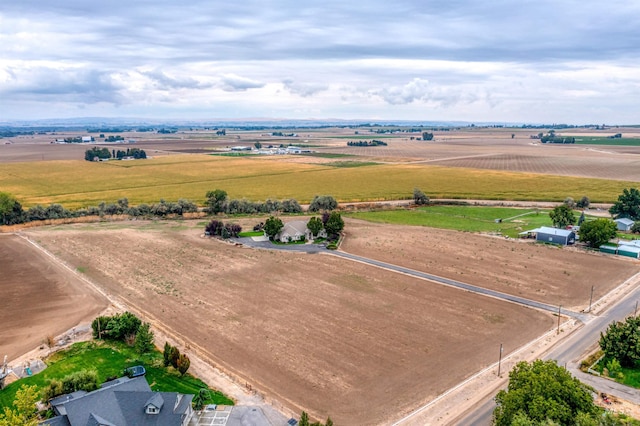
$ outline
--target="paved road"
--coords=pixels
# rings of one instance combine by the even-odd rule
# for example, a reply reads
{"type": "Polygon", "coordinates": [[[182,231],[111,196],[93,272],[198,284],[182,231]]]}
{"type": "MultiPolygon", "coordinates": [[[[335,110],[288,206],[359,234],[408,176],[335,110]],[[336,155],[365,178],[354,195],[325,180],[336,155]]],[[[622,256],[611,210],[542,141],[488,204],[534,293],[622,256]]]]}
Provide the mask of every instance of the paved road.
{"type": "MultiPolygon", "coordinates": [[[[603,378],[584,373],[578,369],[580,361],[589,350],[596,345],[601,332],[605,331],[609,324],[615,321],[619,321],[634,313],[636,304],[640,299],[640,287],[638,287],[598,317],[594,317],[581,328],[575,332],[546,355],[543,359],[555,359],[559,365],[565,365],[572,374],[580,380],[596,389],[600,392],[604,392],[640,405],[640,393],[637,389],[633,389],[603,378]]],[[[491,424],[491,416],[495,405],[492,395],[473,411],[460,419],[456,424],[468,426],[486,426],[491,424]]]]}

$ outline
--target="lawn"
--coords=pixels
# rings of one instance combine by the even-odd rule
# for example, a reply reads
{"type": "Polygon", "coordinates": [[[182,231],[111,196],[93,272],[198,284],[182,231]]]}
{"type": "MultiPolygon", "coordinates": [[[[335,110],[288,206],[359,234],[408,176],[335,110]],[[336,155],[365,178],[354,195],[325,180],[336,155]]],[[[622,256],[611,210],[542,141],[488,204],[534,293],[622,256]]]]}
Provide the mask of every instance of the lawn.
{"type": "MultiPolygon", "coordinates": [[[[146,377],[153,391],[178,392],[186,394],[195,394],[203,387],[208,387],[204,382],[188,374],[182,377],[173,368],[164,368],[162,354],[158,351],[142,355],[135,352],[132,348],[120,343],[99,341],[75,343],[70,348],[51,355],[46,361],[48,367],[40,373],[14,382],[0,392],[0,407],[11,406],[15,397],[15,393],[23,384],[30,385],[35,385],[40,389],[44,388],[52,378],[60,379],[76,371],[87,369],[96,369],[100,383],[112,376],[121,376],[124,368],[135,365],[143,365],[147,371],[146,377]]],[[[218,391],[211,390],[211,398],[209,403],[233,405],[233,401],[218,391]]]]}
{"type": "Polygon", "coordinates": [[[549,210],[535,209],[525,209],[494,207],[464,206],[430,206],[409,210],[390,210],[354,213],[344,213],[345,216],[374,222],[406,225],[423,226],[472,232],[495,232],[515,238],[519,232],[541,226],[553,226],[549,214],[549,210]],[[498,224],[495,219],[502,219],[498,224]]]}
{"type": "Polygon", "coordinates": [[[237,235],[240,237],[257,237],[264,236],[264,231],[248,231],[246,232],[241,232],[237,235]]]}
{"type": "MultiPolygon", "coordinates": [[[[621,367],[622,379],[613,377],[610,378],[616,381],[627,386],[629,386],[640,390],[640,367],[632,368],[621,367]]],[[[607,358],[603,358],[592,368],[602,374],[604,369],[607,364],[609,360],[607,358]]]]}

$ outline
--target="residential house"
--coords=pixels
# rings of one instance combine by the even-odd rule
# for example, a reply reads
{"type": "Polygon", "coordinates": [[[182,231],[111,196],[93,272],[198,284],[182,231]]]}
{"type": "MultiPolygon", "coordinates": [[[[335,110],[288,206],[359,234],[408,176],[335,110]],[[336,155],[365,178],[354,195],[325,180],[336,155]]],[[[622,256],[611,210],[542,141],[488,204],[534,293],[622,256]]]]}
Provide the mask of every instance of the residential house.
{"type": "Polygon", "coordinates": [[[155,392],[151,390],[144,376],[132,378],[124,377],[105,383],[97,390],[90,392],[80,391],[54,398],[50,402],[56,417],[43,421],[40,425],[57,426],[115,426],[186,426],[193,414],[192,405],[193,395],[186,395],[174,392],[155,392]]]}

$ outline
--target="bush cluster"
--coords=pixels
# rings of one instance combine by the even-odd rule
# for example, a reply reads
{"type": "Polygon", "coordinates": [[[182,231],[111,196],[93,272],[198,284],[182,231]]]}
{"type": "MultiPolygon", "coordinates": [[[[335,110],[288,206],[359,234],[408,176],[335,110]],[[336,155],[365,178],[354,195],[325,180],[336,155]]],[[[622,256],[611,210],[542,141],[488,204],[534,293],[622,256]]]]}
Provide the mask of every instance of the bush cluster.
{"type": "Polygon", "coordinates": [[[43,399],[47,401],[57,396],[67,394],[81,390],[88,392],[95,391],[98,387],[98,378],[96,370],[81,370],[66,376],[61,379],[52,379],[49,383],[43,390],[43,399]]]}
{"type": "Polygon", "coordinates": [[[190,366],[190,360],[188,356],[184,354],[181,354],[178,348],[169,344],[168,342],[165,342],[163,353],[164,366],[167,367],[170,365],[180,372],[182,376],[186,373],[190,366]]]}
{"type": "Polygon", "coordinates": [[[243,228],[239,225],[230,223],[224,224],[224,222],[213,219],[205,227],[205,234],[212,236],[218,236],[224,238],[238,237],[243,228]]]}
{"type": "Polygon", "coordinates": [[[93,337],[96,339],[100,339],[121,341],[125,341],[128,337],[136,335],[142,323],[140,319],[130,312],[125,312],[122,314],[118,314],[111,316],[98,316],[92,323],[93,337]]]}

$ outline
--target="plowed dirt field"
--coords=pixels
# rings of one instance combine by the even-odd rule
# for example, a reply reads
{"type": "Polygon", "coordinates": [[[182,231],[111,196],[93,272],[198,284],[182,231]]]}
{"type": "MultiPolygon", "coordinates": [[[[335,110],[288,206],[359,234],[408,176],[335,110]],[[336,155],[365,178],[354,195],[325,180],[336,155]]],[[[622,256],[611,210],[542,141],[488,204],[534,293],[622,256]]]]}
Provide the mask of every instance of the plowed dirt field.
{"type": "Polygon", "coordinates": [[[82,322],[90,320],[107,307],[108,301],[71,272],[63,268],[23,239],[15,235],[0,234],[0,299],[2,303],[0,310],[0,361],[6,354],[10,363],[14,358],[31,350],[46,341],[47,336],[55,337],[82,322]]]}
{"type": "MultiPolygon", "coordinates": [[[[84,265],[88,276],[149,320],[174,332],[186,345],[231,375],[285,405],[292,414],[304,409],[321,420],[330,415],[339,424],[388,424],[493,362],[501,342],[507,354],[555,326],[552,315],[323,254],[314,255],[254,250],[202,237],[200,227],[158,223],[150,227],[144,224],[70,225],[55,228],[30,230],[26,233],[73,265],[84,265]]],[[[462,252],[454,237],[475,238],[470,234],[446,234],[438,247],[418,244],[426,230],[410,227],[381,227],[377,238],[363,225],[348,220],[347,233],[354,242],[344,246],[356,250],[359,239],[368,240],[375,246],[387,236],[402,231],[402,249],[387,261],[401,264],[415,258],[428,258],[454,271],[457,263],[463,272],[455,277],[461,280],[485,274],[503,279],[507,288],[521,289],[524,295],[553,294],[577,304],[589,293],[570,289],[576,285],[565,274],[553,275],[554,267],[534,281],[512,271],[539,271],[547,265],[565,263],[569,274],[577,273],[571,261],[586,267],[602,281],[602,292],[639,269],[632,263],[609,261],[563,250],[541,248],[479,236],[485,244],[462,252]],[[464,258],[472,250],[481,251],[485,261],[465,263],[464,258]]],[[[386,244],[365,253],[374,257],[393,246],[386,244]]],[[[473,282],[491,284],[493,278],[473,282]]]]}

